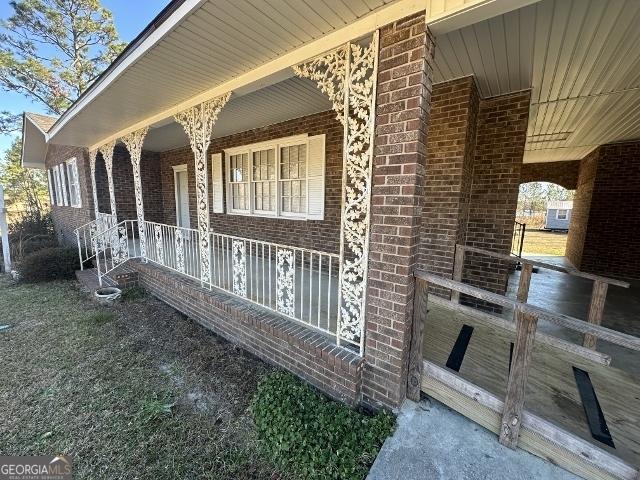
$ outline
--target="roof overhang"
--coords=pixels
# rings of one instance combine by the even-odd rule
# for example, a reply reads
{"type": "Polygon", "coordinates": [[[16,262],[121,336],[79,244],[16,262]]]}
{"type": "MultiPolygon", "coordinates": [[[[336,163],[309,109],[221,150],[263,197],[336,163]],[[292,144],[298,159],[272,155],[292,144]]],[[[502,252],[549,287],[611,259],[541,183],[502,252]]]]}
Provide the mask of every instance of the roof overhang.
{"type": "Polygon", "coordinates": [[[23,115],[22,138],[22,147],[21,162],[23,167],[28,168],[32,168],[45,169],[45,160],[47,149],[47,133],[40,128],[25,112],[23,115]]]}
{"type": "Polygon", "coordinates": [[[427,11],[427,23],[434,22],[440,32],[525,5],[538,0],[465,0],[461,2],[442,2],[438,0],[353,0],[349,2],[321,3],[298,2],[291,6],[275,2],[252,4],[227,0],[181,0],[170,5],[60,118],[49,132],[51,141],[58,144],[82,146],[92,149],[143,127],[157,128],[166,126],[176,113],[216,96],[233,91],[233,100],[286,80],[292,76],[291,67],[346,43],[365,37],[380,27],[421,11],[427,11]]]}

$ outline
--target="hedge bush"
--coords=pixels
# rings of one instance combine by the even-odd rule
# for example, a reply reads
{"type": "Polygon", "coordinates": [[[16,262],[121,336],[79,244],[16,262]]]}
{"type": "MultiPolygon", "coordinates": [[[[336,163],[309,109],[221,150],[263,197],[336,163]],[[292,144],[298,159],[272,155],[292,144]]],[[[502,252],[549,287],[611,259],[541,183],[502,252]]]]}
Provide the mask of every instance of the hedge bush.
{"type": "Polygon", "coordinates": [[[288,373],[278,372],[267,377],[258,387],[250,406],[263,452],[277,467],[307,479],[362,479],[367,473],[385,439],[391,434],[395,426],[395,420],[387,411],[371,415],[359,412],[328,398],[288,373]]]}
{"type": "Polygon", "coordinates": [[[73,278],[75,272],[79,267],[78,253],[76,249],[60,247],[54,247],[39,250],[24,257],[19,267],[20,279],[26,282],[37,282],[53,280],[73,278]]]}

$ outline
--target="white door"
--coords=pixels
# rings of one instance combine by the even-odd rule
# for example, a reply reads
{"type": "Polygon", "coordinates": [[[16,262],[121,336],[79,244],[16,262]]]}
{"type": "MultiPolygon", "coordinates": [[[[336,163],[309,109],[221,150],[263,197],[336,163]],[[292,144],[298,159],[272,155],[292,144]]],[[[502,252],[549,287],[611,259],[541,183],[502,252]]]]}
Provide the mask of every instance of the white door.
{"type": "Polygon", "coordinates": [[[176,193],[176,212],[177,226],[184,228],[190,228],[189,207],[188,177],[186,168],[181,170],[176,169],[174,174],[176,193]]]}

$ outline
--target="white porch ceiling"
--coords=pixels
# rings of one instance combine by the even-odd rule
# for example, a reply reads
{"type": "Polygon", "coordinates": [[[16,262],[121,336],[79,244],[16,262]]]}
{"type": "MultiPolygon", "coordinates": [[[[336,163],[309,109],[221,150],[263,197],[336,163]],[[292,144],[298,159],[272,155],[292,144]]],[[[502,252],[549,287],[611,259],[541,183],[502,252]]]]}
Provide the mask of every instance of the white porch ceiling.
{"type": "Polygon", "coordinates": [[[476,75],[477,83],[482,96],[488,97],[532,87],[532,93],[525,162],[538,162],[580,159],[600,144],[640,138],[640,7],[638,0],[544,0],[537,3],[438,37],[434,77],[436,82],[472,74],[476,75]]]}
{"type": "MultiPolygon", "coordinates": [[[[439,82],[474,74],[483,98],[531,88],[532,95],[525,162],[535,162],[580,159],[599,144],[640,138],[640,26],[640,0],[543,0],[529,5],[530,0],[427,0],[424,5],[432,9],[430,18],[436,19],[437,42],[434,81],[439,82]],[[500,6],[502,13],[484,20],[476,5],[500,6]],[[454,8],[463,8],[450,21],[444,14],[454,8]],[[457,23],[457,30],[446,30],[457,23]]],[[[186,136],[171,120],[159,115],[189,99],[287,54],[352,24],[390,6],[409,5],[408,0],[184,0],[193,4],[193,10],[138,60],[125,69],[59,130],[51,129],[55,144],[90,145],[115,134],[119,130],[155,116],[166,119],[154,121],[144,148],[164,150],[187,144],[186,136]]],[[[287,68],[245,89],[237,89],[214,127],[214,136],[223,136],[332,108],[326,98],[309,81],[292,78],[291,69],[287,68]]]]}

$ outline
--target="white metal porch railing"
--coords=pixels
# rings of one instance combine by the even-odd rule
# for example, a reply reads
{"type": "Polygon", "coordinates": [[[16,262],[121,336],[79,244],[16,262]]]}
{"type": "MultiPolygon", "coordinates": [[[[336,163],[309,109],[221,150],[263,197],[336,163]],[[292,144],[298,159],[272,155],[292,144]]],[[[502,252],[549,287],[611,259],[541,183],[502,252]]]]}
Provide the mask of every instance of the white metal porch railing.
{"type": "Polygon", "coordinates": [[[97,252],[102,250],[108,246],[108,242],[106,241],[104,236],[98,234],[117,226],[117,219],[115,215],[104,213],[99,213],[96,219],[79,227],[74,230],[76,236],[81,268],[82,269],[85,262],[95,257],[97,252]]]}
{"type": "MultiPolygon", "coordinates": [[[[208,281],[202,281],[200,235],[198,230],[145,221],[146,256],[143,260],[157,264],[193,279],[210,288],[217,288],[264,307],[326,334],[333,338],[338,344],[360,347],[359,339],[347,339],[339,337],[338,293],[339,255],[324,252],[217,233],[209,233],[210,256],[208,281]]],[[[95,242],[104,246],[97,249],[96,260],[99,280],[129,259],[142,256],[138,236],[138,221],[126,220],[96,235],[95,242]]]]}
{"type": "MultiPolygon", "coordinates": [[[[339,255],[334,254],[211,232],[209,241],[210,249],[210,280],[202,285],[218,288],[262,306],[335,337],[337,332],[339,255]]],[[[145,222],[145,235],[147,239],[147,260],[171,269],[201,282],[200,243],[199,231],[151,222],[145,222]]]]}

